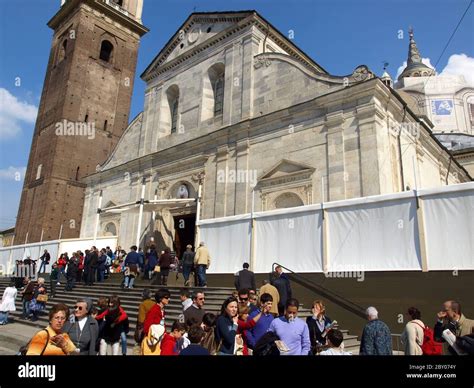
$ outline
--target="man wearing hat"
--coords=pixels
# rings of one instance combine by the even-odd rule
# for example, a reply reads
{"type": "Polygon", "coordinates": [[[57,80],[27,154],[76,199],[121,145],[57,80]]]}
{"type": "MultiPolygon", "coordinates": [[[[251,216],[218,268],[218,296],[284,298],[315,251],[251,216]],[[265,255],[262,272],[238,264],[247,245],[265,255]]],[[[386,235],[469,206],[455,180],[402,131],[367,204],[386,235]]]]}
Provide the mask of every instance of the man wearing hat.
{"type": "Polygon", "coordinates": [[[76,352],[80,355],[97,355],[96,347],[98,336],[99,327],[97,321],[89,315],[92,307],[92,300],[89,298],[82,298],[77,300],[74,307],[74,313],[71,317],[70,321],[64,325],[63,332],[68,334],[71,340],[76,347],[76,352]]]}
{"type": "Polygon", "coordinates": [[[192,245],[188,244],[186,247],[186,250],[183,254],[182,259],[183,275],[185,283],[185,286],[189,286],[189,278],[191,271],[192,273],[194,262],[195,252],[192,251],[192,245]]]}

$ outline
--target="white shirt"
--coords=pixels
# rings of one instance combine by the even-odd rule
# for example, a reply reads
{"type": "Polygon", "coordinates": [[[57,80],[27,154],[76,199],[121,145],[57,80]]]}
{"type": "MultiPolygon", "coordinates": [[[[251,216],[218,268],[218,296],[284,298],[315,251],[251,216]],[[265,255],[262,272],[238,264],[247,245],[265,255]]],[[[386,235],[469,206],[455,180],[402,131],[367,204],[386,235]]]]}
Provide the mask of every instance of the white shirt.
{"type": "Polygon", "coordinates": [[[79,327],[81,332],[82,332],[87,320],[87,316],[83,317],[82,319],[78,320],[79,327]]]}
{"type": "Polygon", "coordinates": [[[323,356],[327,355],[331,356],[329,355],[351,355],[353,354],[349,352],[345,352],[343,349],[339,348],[330,348],[318,354],[323,356]]]}
{"type": "Polygon", "coordinates": [[[193,303],[191,299],[190,298],[186,299],[186,300],[182,302],[183,308],[183,312],[187,310],[187,309],[193,305],[193,303]]]}

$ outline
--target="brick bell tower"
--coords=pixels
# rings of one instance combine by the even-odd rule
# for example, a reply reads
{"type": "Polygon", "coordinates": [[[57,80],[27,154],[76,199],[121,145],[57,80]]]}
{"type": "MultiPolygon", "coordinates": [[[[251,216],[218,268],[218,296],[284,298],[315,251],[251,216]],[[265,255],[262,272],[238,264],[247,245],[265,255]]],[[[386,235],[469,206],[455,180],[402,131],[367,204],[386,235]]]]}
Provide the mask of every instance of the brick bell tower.
{"type": "Polygon", "coordinates": [[[72,238],[79,237],[82,215],[85,186],[80,179],[94,172],[98,164],[102,164],[108,157],[127,127],[140,38],[149,30],[141,22],[143,0],[62,0],[60,10],[48,23],[54,34],[22,192],[15,230],[15,244],[52,240],[60,238],[72,238]]]}

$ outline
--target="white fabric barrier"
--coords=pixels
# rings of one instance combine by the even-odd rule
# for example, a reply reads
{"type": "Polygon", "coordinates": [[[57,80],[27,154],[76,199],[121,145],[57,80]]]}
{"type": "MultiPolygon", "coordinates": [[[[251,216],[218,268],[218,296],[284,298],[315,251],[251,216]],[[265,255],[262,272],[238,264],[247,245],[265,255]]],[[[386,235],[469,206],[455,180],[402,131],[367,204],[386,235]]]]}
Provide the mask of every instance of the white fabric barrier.
{"type": "MultiPolygon", "coordinates": [[[[90,249],[94,244],[99,250],[108,246],[113,250],[115,250],[117,243],[117,237],[103,237],[97,238],[94,242],[94,238],[86,239],[76,239],[64,240],[60,241],[59,248],[59,254],[67,252],[70,257],[72,253],[80,250],[84,253],[86,249],[90,249]]],[[[126,250],[128,251],[128,246],[126,250]]]]}
{"type": "Polygon", "coordinates": [[[295,208],[282,209],[274,211],[255,213],[255,262],[254,271],[260,273],[267,273],[272,271],[272,263],[276,262],[296,272],[322,272],[322,213],[320,205],[295,208]]]}
{"type": "Polygon", "coordinates": [[[427,261],[429,270],[474,270],[474,186],[471,190],[458,191],[444,190],[440,193],[430,195],[429,191],[421,190],[420,195],[422,199],[426,246],[427,261]]]}
{"type": "Polygon", "coordinates": [[[328,272],[347,271],[386,271],[421,270],[421,259],[416,210],[416,200],[412,191],[394,195],[378,196],[335,202],[326,204],[328,228],[328,272]]]}
{"type": "Polygon", "coordinates": [[[200,227],[200,240],[204,242],[208,248],[211,258],[211,264],[208,273],[234,273],[241,269],[243,262],[250,262],[250,249],[251,227],[250,215],[247,214],[242,216],[228,217],[220,219],[203,220],[199,223],[200,227]]]}
{"type": "Polygon", "coordinates": [[[6,275],[11,273],[11,269],[9,267],[8,269],[9,263],[10,253],[10,249],[2,248],[4,249],[0,249],[0,274],[2,275],[6,275]]]}

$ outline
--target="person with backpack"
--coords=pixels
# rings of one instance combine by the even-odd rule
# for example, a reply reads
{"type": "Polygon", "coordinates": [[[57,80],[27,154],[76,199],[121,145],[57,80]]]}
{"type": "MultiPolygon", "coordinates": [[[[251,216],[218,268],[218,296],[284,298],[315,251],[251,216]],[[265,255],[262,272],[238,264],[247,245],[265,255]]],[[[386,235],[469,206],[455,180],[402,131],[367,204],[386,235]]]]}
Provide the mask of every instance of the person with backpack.
{"type": "Polygon", "coordinates": [[[184,284],[186,287],[190,285],[189,279],[194,265],[195,252],[192,251],[192,245],[188,244],[186,247],[186,250],[183,254],[181,262],[182,267],[183,277],[185,282],[184,284]]]}
{"type": "Polygon", "coordinates": [[[410,318],[410,321],[406,325],[404,330],[401,336],[401,341],[404,346],[404,351],[405,355],[423,355],[422,347],[424,340],[424,332],[426,328],[425,324],[421,320],[421,313],[418,309],[414,307],[409,307],[407,314],[410,318]]]}

